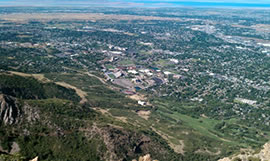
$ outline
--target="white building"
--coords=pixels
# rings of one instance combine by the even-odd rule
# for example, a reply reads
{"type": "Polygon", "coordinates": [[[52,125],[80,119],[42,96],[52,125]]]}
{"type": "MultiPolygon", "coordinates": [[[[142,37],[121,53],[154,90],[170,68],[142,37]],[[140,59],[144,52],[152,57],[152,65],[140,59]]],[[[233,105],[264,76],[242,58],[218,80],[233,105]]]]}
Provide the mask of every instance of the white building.
{"type": "Polygon", "coordinates": [[[146,102],[142,101],[141,102],[139,99],[138,104],[144,106],[146,105],[146,102]]]}
{"type": "Polygon", "coordinates": [[[135,70],[128,70],[128,73],[137,74],[139,73],[135,70]]]}
{"type": "Polygon", "coordinates": [[[176,64],[180,63],[179,62],[179,60],[175,59],[170,59],[170,61],[176,64]]]}

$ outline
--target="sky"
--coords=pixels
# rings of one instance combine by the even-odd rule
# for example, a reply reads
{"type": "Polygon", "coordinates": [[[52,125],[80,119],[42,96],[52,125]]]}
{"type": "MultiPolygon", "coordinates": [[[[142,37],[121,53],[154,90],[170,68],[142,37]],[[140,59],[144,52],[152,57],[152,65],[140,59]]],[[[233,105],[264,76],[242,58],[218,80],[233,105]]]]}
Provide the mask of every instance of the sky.
{"type": "Polygon", "coordinates": [[[102,7],[126,7],[159,7],[168,6],[172,7],[183,6],[199,6],[208,7],[206,6],[215,7],[223,6],[232,7],[269,7],[270,9],[270,0],[0,0],[0,6],[82,6],[93,7],[97,6],[102,7]]]}

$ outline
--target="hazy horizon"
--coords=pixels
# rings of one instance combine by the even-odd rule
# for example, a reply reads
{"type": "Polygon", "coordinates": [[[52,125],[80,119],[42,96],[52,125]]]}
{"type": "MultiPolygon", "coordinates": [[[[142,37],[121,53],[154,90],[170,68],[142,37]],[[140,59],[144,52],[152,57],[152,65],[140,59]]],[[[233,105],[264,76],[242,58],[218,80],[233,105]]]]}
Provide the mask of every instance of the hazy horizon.
{"type": "Polygon", "coordinates": [[[189,0],[191,1],[183,0],[161,0],[157,1],[151,0],[98,0],[77,0],[79,1],[71,0],[16,0],[0,0],[0,6],[70,6],[93,7],[187,7],[185,6],[190,7],[188,6],[195,7],[244,7],[265,8],[269,8],[270,6],[270,2],[267,0],[236,0],[234,1],[230,0],[226,1],[222,0],[189,0]]]}

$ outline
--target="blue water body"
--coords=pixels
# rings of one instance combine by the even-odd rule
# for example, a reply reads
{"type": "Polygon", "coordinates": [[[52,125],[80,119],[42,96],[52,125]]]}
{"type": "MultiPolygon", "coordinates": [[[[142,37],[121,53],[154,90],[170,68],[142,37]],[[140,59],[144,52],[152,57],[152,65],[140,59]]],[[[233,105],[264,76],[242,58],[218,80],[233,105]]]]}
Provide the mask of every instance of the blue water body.
{"type": "Polygon", "coordinates": [[[159,68],[155,67],[151,67],[149,68],[156,71],[157,70],[159,70],[159,68]]]}
{"type": "Polygon", "coordinates": [[[270,7],[270,3],[266,4],[258,3],[235,3],[229,2],[231,3],[223,2],[195,2],[181,1],[183,2],[175,1],[176,2],[170,1],[168,2],[164,1],[147,1],[141,0],[143,1],[137,0],[131,2],[138,3],[142,3],[148,6],[154,6],[158,5],[162,6],[162,4],[166,5],[175,6],[184,6],[201,7],[243,7],[260,8],[268,8],[270,7]]]}
{"type": "Polygon", "coordinates": [[[140,91],[141,89],[141,88],[136,86],[136,88],[135,86],[136,91],[140,91]]]}

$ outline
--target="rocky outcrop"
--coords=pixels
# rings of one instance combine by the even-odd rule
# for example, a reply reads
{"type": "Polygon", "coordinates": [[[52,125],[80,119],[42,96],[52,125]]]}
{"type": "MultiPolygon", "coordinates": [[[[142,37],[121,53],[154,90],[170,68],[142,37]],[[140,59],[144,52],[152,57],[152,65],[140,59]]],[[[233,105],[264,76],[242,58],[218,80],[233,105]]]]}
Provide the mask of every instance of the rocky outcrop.
{"type": "Polygon", "coordinates": [[[21,116],[21,111],[18,105],[17,100],[16,98],[7,95],[1,94],[0,95],[0,122],[2,122],[7,125],[9,125],[17,123],[19,120],[20,114],[21,116]]]}
{"type": "Polygon", "coordinates": [[[38,161],[38,157],[35,158],[29,161],[38,161]]]}
{"type": "Polygon", "coordinates": [[[269,161],[270,159],[270,143],[266,143],[263,148],[258,155],[261,159],[262,160],[268,160],[269,161]]]}
{"type": "MultiPolygon", "coordinates": [[[[151,156],[149,155],[151,154],[147,154],[147,155],[139,157],[139,160],[138,161],[159,161],[157,160],[152,160],[151,156]]],[[[134,160],[131,161],[137,161],[135,158],[134,160]]]]}
{"type": "Polygon", "coordinates": [[[19,152],[20,152],[20,148],[18,144],[15,142],[13,142],[11,148],[10,152],[9,153],[13,155],[19,152]]]}
{"type": "MultiPolygon", "coordinates": [[[[133,131],[126,130],[122,128],[114,127],[109,125],[107,126],[99,127],[94,124],[91,128],[87,129],[80,129],[80,131],[84,133],[87,138],[98,137],[96,136],[101,137],[107,149],[107,153],[103,155],[103,159],[108,161],[123,160],[127,160],[135,158],[141,154],[151,154],[154,156],[158,156],[163,160],[166,158],[164,157],[169,155],[169,154],[164,147],[163,147],[159,145],[161,144],[157,143],[148,136],[132,132],[133,131]]],[[[149,161],[147,160],[142,160],[145,161],[149,161]]]]}
{"type": "Polygon", "coordinates": [[[32,124],[34,122],[40,119],[39,111],[35,108],[32,107],[26,103],[24,103],[24,105],[22,109],[23,109],[24,119],[25,117],[26,121],[32,124]]]}
{"type": "Polygon", "coordinates": [[[263,148],[259,153],[255,154],[254,155],[254,150],[247,150],[244,152],[243,150],[241,154],[235,156],[229,157],[224,158],[217,161],[235,161],[233,160],[246,161],[256,160],[265,161],[269,161],[270,159],[270,143],[266,143],[263,147],[263,148]]]}

